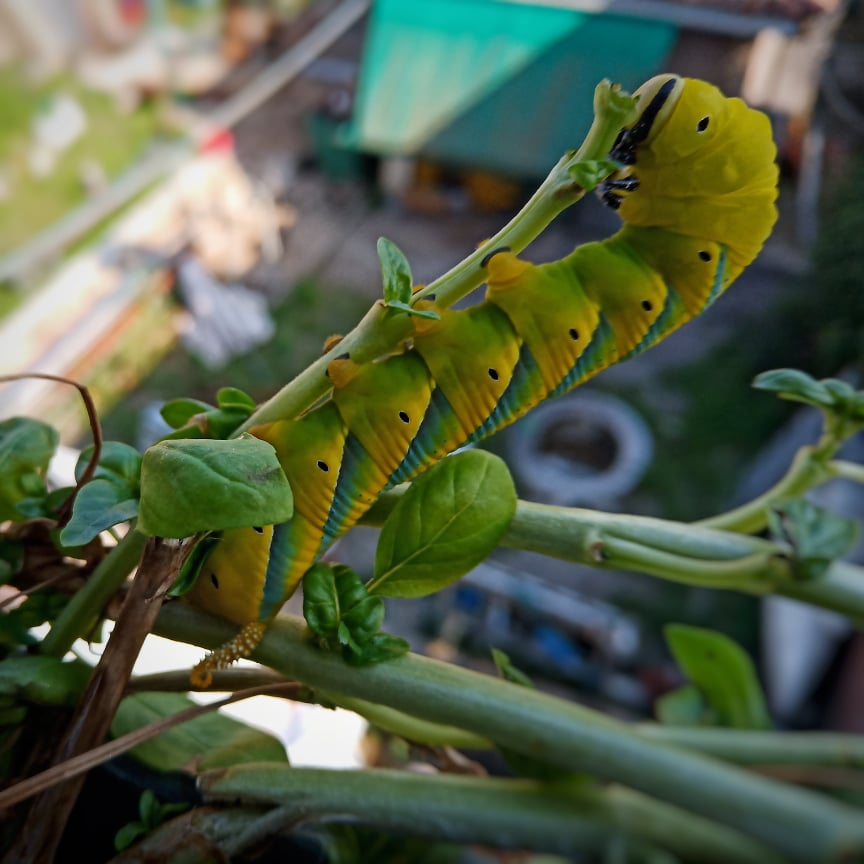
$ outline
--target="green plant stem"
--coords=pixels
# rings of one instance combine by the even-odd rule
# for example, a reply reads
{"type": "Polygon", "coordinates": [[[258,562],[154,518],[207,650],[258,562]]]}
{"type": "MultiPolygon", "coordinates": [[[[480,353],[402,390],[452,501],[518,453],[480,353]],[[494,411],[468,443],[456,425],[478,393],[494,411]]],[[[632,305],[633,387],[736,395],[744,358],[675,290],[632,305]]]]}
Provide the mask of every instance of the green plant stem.
{"type": "MultiPolygon", "coordinates": [[[[391,662],[360,668],[348,666],[337,655],[321,653],[310,644],[303,619],[289,617],[273,622],[253,658],[320,691],[372,701],[431,722],[456,726],[532,757],[569,770],[580,771],[627,786],[739,830],[806,864],[821,862],[864,860],[864,824],[856,811],[819,796],[751,774],[690,752],[645,740],[625,724],[589,709],[504,681],[412,654],[391,662]]],[[[163,609],[155,629],[160,634],[213,649],[234,634],[234,627],[178,603],[163,609]]]]}
{"type": "Polygon", "coordinates": [[[393,770],[344,771],[271,765],[244,765],[203,775],[199,784],[207,802],[234,801],[281,806],[287,815],[301,813],[306,817],[325,818],[350,814],[352,820],[385,830],[458,843],[476,843],[562,854],[586,853],[601,856],[615,839],[664,848],[681,857],[710,864],[765,864],[783,861],[763,845],[702,818],[685,815],[682,811],[621,788],[559,789],[530,780],[508,780],[447,775],[422,776],[393,770]]]}
{"type": "Polygon", "coordinates": [[[84,637],[90,632],[100,618],[106,605],[138,563],[147,541],[145,536],[132,528],[96,567],[80,590],[74,595],[58,616],[48,633],[40,644],[40,653],[62,658],[77,639],[84,637]]]}
{"type": "MultiPolygon", "coordinates": [[[[797,581],[782,549],[770,541],[734,532],[705,527],[701,524],[681,523],[649,517],[612,514],[578,508],[569,508],[519,501],[515,515],[501,541],[502,545],[602,569],[627,569],[675,582],[717,589],[731,589],[758,595],[776,593],[846,614],[857,622],[864,622],[864,568],[836,560],[818,580],[797,581]]],[[[381,525],[402,493],[399,489],[384,494],[361,520],[362,525],[381,525]]]]}
{"type": "Polygon", "coordinates": [[[372,725],[416,743],[431,746],[448,746],[466,749],[489,749],[492,745],[488,738],[468,732],[457,727],[430,722],[383,705],[361,699],[327,692],[318,694],[319,699],[326,704],[331,704],[354,712],[362,716],[372,725]]]}
{"type": "MultiPolygon", "coordinates": [[[[749,534],[758,533],[766,528],[768,520],[767,516],[770,506],[779,499],[798,496],[848,470],[851,463],[836,463],[829,461],[842,442],[826,436],[817,445],[800,447],[787,472],[781,480],[760,496],[730,511],[693,523],[701,527],[749,534]]],[[[855,477],[849,478],[864,481],[860,469],[855,477]]]]}
{"type": "MultiPolygon", "coordinates": [[[[595,119],[582,146],[562,157],[532,197],[513,219],[490,240],[485,242],[462,262],[416,294],[414,299],[421,299],[434,293],[438,306],[447,307],[482,283],[486,277],[481,262],[489,251],[505,246],[518,253],[539,235],[557,215],[580,199],[586,191],[571,177],[570,168],[586,161],[605,159],[620,129],[633,119],[636,110],[633,100],[604,81],[596,88],[594,101],[595,119]]],[[[412,334],[412,321],[407,313],[385,307],[379,300],[355,328],[336,345],[314,362],[253,413],[236,431],[236,436],[262,424],[298,416],[328,392],[331,385],[326,373],[328,365],[339,356],[347,354],[358,363],[368,362],[394,350],[412,334]]]]}
{"type": "Polygon", "coordinates": [[[686,748],[742,765],[766,765],[829,766],[864,770],[864,736],[835,733],[761,731],[700,727],[676,727],[643,722],[633,728],[644,739],[686,748]]]}

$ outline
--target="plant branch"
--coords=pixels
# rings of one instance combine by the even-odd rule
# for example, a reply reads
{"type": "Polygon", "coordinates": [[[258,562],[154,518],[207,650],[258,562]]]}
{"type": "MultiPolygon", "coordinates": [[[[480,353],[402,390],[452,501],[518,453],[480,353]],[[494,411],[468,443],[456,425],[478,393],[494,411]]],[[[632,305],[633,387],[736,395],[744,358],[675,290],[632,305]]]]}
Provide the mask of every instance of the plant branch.
{"type": "MultiPolygon", "coordinates": [[[[539,760],[619,783],[742,831],[805,864],[844,860],[842,856],[864,855],[864,824],[854,810],[819,796],[763,778],[688,751],[645,740],[625,724],[584,707],[484,675],[414,655],[370,667],[352,668],[335,655],[323,653],[311,646],[303,619],[280,618],[269,628],[253,658],[317,690],[375,702],[434,723],[456,726],[539,760]]],[[[213,649],[234,633],[231,626],[177,603],[163,609],[154,631],[213,649]]]]}
{"type": "Polygon", "coordinates": [[[283,679],[282,681],[245,689],[217,702],[194,706],[140,727],[128,733],[91,749],[0,791],[0,809],[11,807],[64,781],[73,778],[173,728],[233,703],[255,696],[264,695],[291,698],[296,689],[301,686],[283,679]]]}
{"type": "Polygon", "coordinates": [[[234,801],[278,805],[287,819],[302,814],[306,820],[339,817],[391,831],[459,843],[468,842],[557,853],[602,855],[614,839],[664,848],[681,857],[710,864],[779,864],[783,860],[763,845],[708,820],[687,815],[677,809],[621,788],[557,788],[534,781],[442,775],[418,775],[398,770],[342,771],[272,765],[242,765],[203,775],[199,784],[205,801],[234,801]]]}
{"type": "Polygon", "coordinates": [[[120,541],[100,562],[83,585],[73,596],[55,620],[39,647],[40,653],[62,658],[77,639],[83,637],[92,630],[110,599],[120,588],[138,563],[147,541],[145,536],[132,529],[120,541]]]}
{"type": "MultiPolygon", "coordinates": [[[[462,262],[416,294],[415,300],[435,294],[437,305],[447,307],[485,281],[485,274],[481,262],[489,251],[505,245],[517,253],[539,235],[558,214],[582,198],[585,190],[571,177],[570,170],[580,162],[605,159],[618,133],[635,115],[635,101],[605,81],[596,88],[594,101],[595,119],[582,147],[564,155],[538,189],[516,216],[490,240],[485,242],[462,262]]],[[[407,313],[385,307],[379,300],[353,330],[261,406],[234,433],[238,435],[256,426],[298,416],[329,391],[331,385],[326,373],[328,365],[339,356],[347,354],[358,363],[368,362],[394,350],[412,334],[412,321],[407,313]]]]}
{"type": "MultiPolygon", "coordinates": [[[[175,578],[186,549],[183,543],[172,543],[151,539],[147,545],[141,565],[125,599],[112,634],[83,694],[79,700],[64,737],[57,747],[54,760],[55,765],[85,753],[100,744],[107,733],[145,636],[149,633],[160,608],[165,593],[175,578]]],[[[4,864],[15,862],[52,861],[69,816],[83,784],[83,775],[64,781],[42,793],[33,804],[23,830],[4,860],[4,864]]]]}
{"type": "MultiPolygon", "coordinates": [[[[802,582],[796,579],[783,549],[765,539],[690,523],[680,523],[656,518],[606,513],[584,509],[537,504],[519,500],[515,515],[500,542],[502,546],[524,550],[600,569],[625,569],[680,583],[719,589],[731,589],[757,595],[776,593],[843,613],[857,622],[864,622],[864,568],[842,561],[835,561],[819,579],[802,582]]],[[[382,524],[403,492],[397,489],[382,495],[360,523],[375,526],[382,524]]]]}

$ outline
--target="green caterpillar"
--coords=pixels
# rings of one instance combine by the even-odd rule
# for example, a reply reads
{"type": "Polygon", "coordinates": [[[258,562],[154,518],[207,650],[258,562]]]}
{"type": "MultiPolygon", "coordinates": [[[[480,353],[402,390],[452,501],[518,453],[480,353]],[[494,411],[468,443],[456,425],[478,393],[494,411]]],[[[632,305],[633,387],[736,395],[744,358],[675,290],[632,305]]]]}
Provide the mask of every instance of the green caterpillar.
{"type": "MultiPolygon", "coordinates": [[[[414,336],[401,352],[360,366],[348,358],[334,361],[327,370],[334,387],[329,399],[300,418],[275,422],[251,431],[274,446],[295,496],[295,516],[282,525],[226,530],[210,554],[190,595],[194,604],[244,626],[238,637],[207,657],[194,671],[193,679],[206,685],[212,671],[248,654],[304,574],[329,545],[364,514],[383,490],[412,478],[456,448],[481,439],[518,418],[545,399],[561,395],[609,365],[638,354],[708,307],[758,254],[776,219],[777,169],[769,119],[703,81],[662,74],[636,91],[642,110],[635,124],[621,131],[610,155],[622,167],[601,185],[602,198],[620,214],[625,225],[606,241],[581,246],[561,261],[535,266],[504,250],[486,257],[487,289],[485,301],[462,312],[439,308],[440,320],[414,318],[414,336]]],[[[420,308],[436,308],[429,300],[417,302],[420,308]]]]}

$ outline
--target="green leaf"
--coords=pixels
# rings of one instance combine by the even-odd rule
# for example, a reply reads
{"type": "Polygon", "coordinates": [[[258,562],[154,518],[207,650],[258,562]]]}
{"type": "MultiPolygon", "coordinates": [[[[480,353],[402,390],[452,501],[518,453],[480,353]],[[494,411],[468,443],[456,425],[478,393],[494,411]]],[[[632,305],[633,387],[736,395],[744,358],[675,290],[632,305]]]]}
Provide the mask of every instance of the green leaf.
{"type": "Polygon", "coordinates": [[[706,726],[716,725],[716,718],[709,708],[701,691],[695,685],[685,685],[664,694],[654,701],[654,709],[657,720],[664,725],[679,726],[706,726]]]}
{"type": "Polygon", "coordinates": [[[534,684],[528,676],[514,665],[512,663],[509,656],[504,652],[496,648],[491,648],[492,657],[499,675],[502,679],[524,686],[533,688],[534,684]]]}
{"type": "Polygon", "coordinates": [[[165,422],[174,429],[179,429],[191,421],[193,417],[215,409],[207,403],[198,400],[181,398],[169,401],[162,405],[160,413],[165,422]]]}
{"type": "Polygon", "coordinates": [[[34,497],[43,498],[46,493],[44,477],[59,440],[58,432],[47,424],[28,418],[15,417],[0,422],[0,521],[9,520],[20,521],[22,517],[15,509],[16,503],[22,499],[34,497]]]}
{"type": "Polygon", "coordinates": [[[351,647],[362,644],[380,630],[385,611],[383,602],[380,598],[368,596],[364,583],[348,566],[317,563],[305,574],[303,583],[304,599],[304,615],[310,628],[318,638],[321,645],[333,649],[338,644],[351,647]]]}
{"type": "Polygon", "coordinates": [[[379,237],[376,245],[382,273],[384,301],[389,305],[393,303],[408,304],[411,298],[413,283],[413,279],[410,266],[405,256],[393,242],[383,237],[379,237]]]}
{"type": "Polygon", "coordinates": [[[379,632],[374,634],[365,642],[345,653],[345,659],[350,665],[359,666],[371,665],[392,660],[404,655],[410,650],[410,645],[406,640],[387,633],[379,632]]]}
{"type": "MultiPolygon", "coordinates": [[[[124,485],[129,489],[130,493],[137,492],[140,482],[140,475],[142,459],[139,451],[127,444],[115,441],[106,441],[103,445],[98,464],[93,477],[107,480],[124,485]]],[[[75,473],[76,482],[80,480],[89,463],[92,456],[93,449],[92,445],[82,451],[76,464],[75,473]]]]}
{"type": "Polygon", "coordinates": [[[503,460],[483,450],[467,450],[444,459],[415,481],[398,502],[383,526],[377,548],[374,577],[367,587],[370,592],[397,597],[419,597],[435,592],[457,580],[485,559],[495,547],[512,519],[516,506],[516,493],[511,476],[503,460]]]}
{"type": "Polygon", "coordinates": [[[37,640],[29,631],[33,628],[56,618],[69,602],[69,595],[59,591],[48,589],[32,594],[18,607],[0,614],[0,644],[9,647],[34,644],[37,640]]]}
{"type": "Polygon", "coordinates": [[[159,808],[159,802],[155,794],[152,789],[146,789],[141,795],[139,801],[139,816],[141,823],[150,830],[158,824],[159,808]]]}
{"type": "MultiPolygon", "coordinates": [[[[287,763],[287,756],[281,743],[272,736],[214,711],[170,729],[154,738],[132,749],[130,754],[151,768],[161,771],[181,771],[196,774],[205,770],[254,761],[287,763]]],[[[115,738],[195,705],[185,696],[173,693],[147,692],[126,697],[120,705],[111,726],[111,733],[115,738]]]]}
{"type": "Polygon", "coordinates": [[[13,695],[18,699],[39,704],[71,707],[75,705],[92,672],[92,668],[81,661],[64,662],[57,658],[42,656],[17,656],[9,656],[0,663],[0,693],[13,695]]]}
{"type": "Polygon", "coordinates": [[[247,416],[253,412],[257,406],[255,400],[243,391],[237,388],[231,387],[225,387],[217,390],[217,404],[220,409],[233,409],[246,412],[247,416]]]}
{"type": "Polygon", "coordinates": [[[329,651],[340,651],[345,659],[354,665],[367,665],[392,659],[407,652],[408,643],[397,637],[380,632],[385,612],[384,604],[380,597],[368,596],[365,585],[348,566],[317,563],[305,574],[303,585],[303,605],[304,615],[319,647],[329,651]]]}
{"type": "Polygon", "coordinates": [[[175,431],[165,436],[162,440],[171,440],[206,437],[221,439],[230,437],[235,429],[249,417],[256,407],[254,400],[238,388],[221,388],[217,394],[218,407],[193,399],[179,399],[168,402],[163,405],[160,412],[163,418],[175,431]]]}
{"type": "Polygon", "coordinates": [[[586,160],[572,164],[568,170],[569,176],[585,190],[590,191],[596,188],[599,184],[620,167],[618,163],[610,160],[586,160]]]}
{"type": "Polygon", "coordinates": [[[113,526],[137,518],[139,506],[137,498],[128,497],[128,489],[103,478],[99,478],[89,482],[82,487],[75,499],[71,518],[59,535],[60,541],[64,547],[84,546],[103,531],[113,526]]]}
{"type": "MultiPolygon", "coordinates": [[[[121,442],[109,441],[104,444],[92,479],[79,490],[74,502],[71,518],[60,534],[60,542],[67,547],[84,546],[103,531],[113,526],[136,518],[138,514],[138,501],[140,493],[141,454],[134,448],[121,442]]],[[[92,445],[81,452],[75,470],[76,480],[81,480],[91,460],[93,451],[92,445]]]]}
{"type": "Polygon", "coordinates": [[[141,477],[141,498],[138,528],[147,535],[180,538],[204,531],[280,523],[289,520],[293,511],[293,500],[289,485],[272,446],[266,442],[248,435],[232,440],[188,439],[162,441],[147,450],[143,459],[141,477]]]}
{"type": "Polygon", "coordinates": [[[128,848],[132,845],[140,838],[147,834],[148,830],[140,821],[132,821],[122,826],[116,833],[114,839],[114,846],[116,851],[120,852],[128,848]]]}
{"type": "Polygon", "coordinates": [[[798,578],[807,580],[821,577],[835,559],[847,553],[857,541],[859,529],[855,521],[838,516],[803,499],[791,499],[774,503],[768,513],[768,526],[773,539],[790,547],[794,570],[798,578]]]}
{"type": "Polygon", "coordinates": [[[675,659],[685,676],[700,690],[715,713],[719,725],[753,729],[771,729],[772,725],[761,686],[750,658],[738,644],[723,634],[707,629],[678,624],[669,624],[664,631],[666,640],[675,659]]]}
{"type": "Polygon", "coordinates": [[[833,403],[833,398],[822,382],[818,381],[811,376],[799,370],[789,369],[778,369],[761,373],[754,379],[753,388],[777,393],[782,398],[822,407],[830,407],[833,403]]]}

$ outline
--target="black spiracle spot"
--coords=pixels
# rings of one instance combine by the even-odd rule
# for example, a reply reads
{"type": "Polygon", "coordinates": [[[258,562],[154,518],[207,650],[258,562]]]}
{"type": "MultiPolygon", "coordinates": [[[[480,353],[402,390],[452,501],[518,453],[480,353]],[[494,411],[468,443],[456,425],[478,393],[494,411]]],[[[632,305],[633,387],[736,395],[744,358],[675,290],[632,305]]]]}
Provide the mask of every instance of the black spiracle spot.
{"type": "Polygon", "coordinates": [[[264,532],[264,528],[260,526],[253,526],[252,530],[258,534],[263,534],[264,532]]]}
{"type": "Polygon", "coordinates": [[[579,331],[575,328],[570,328],[568,332],[570,337],[573,341],[577,341],[579,338],[579,331]]]}
{"type": "Polygon", "coordinates": [[[711,253],[705,250],[700,250],[698,253],[698,257],[704,262],[709,262],[713,259],[711,253]]]}
{"type": "Polygon", "coordinates": [[[403,423],[407,424],[410,422],[410,418],[407,412],[403,411],[399,411],[398,414],[399,418],[403,423]]]}
{"type": "Polygon", "coordinates": [[[649,312],[653,311],[653,303],[649,300],[645,300],[641,301],[641,306],[644,311],[649,312]]]}
{"type": "Polygon", "coordinates": [[[219,582],[217,577],[215,573],[211,571],[210,576],[210,578],[211,582],[216,589],[220,588],[219,587],[219,582]]]}
{"type": "Polygon", "coordinates": [[[710,121],[710,116],[705,116],[698,121],[696,129],[699,133],[703,133],[708,128],[710,121]]]}
{"type": "Polygon", "coordinates": [[[496,369],[492,368],[488,368],[488,374],[491,380],[498,381],[500,376],[496,369]]]}
{"type": "Polygon", "coordinates": [[[317,460],[317,467],[323,472],[329,472],[329,467],[326,462],[322,460],[317,460]]]}

